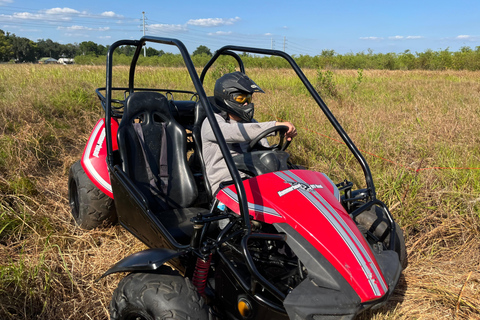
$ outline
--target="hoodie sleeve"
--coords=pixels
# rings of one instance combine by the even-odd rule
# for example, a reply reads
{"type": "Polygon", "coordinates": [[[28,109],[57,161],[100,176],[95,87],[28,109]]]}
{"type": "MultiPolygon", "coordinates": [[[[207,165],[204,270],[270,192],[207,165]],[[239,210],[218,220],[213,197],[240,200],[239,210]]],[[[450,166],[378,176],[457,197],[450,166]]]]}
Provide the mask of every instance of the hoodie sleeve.
{"type": "MultiPolygon", "coordinates": [[[[216,114],[216,119],[227,143],[238,143],[250,141],[252,140],[264,131],[276,125],[276,121],[263,122],[259,123],[258,122],[246,123],[235,122],[235,121],[226,122],[220,115],[216,114]]],[[[210,141],[216,141],[208,119],[206,119],[202,126],[202,139],[210,141]]]]}

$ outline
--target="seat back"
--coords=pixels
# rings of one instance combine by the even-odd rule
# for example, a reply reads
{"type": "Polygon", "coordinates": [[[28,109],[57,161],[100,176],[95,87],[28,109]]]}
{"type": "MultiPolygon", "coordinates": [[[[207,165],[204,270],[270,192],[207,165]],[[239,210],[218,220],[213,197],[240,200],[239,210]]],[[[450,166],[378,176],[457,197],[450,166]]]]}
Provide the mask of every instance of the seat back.
{"type": "MultiPolygon", "coordinates": [[[[197,198],[198,193],[194,178],[187,164],[186,149],[187,139],[185,129],[178,124],[170,113],[168,101],[165,96],[157,92],[134,92],[127,98],[126,105],[118,131],[118,143],[120,155],[122,162],[122,169],[145,197],[151,209],[157,212],[166,210],[170,208],[185,208],[191,206],[197,198]],[[152,174],[160,181],[160,159],[162,152],[162,148],[166,148],[166,163],[168,171],[166,192],[160,192],[160,197],[152,193],[151,179],[148,172],[149,166],[152,174]],[[135,129],[135,123],[140,123],[144,141],[143,146],[135,129]],[[162,135],[166,135],[166,145],[162,145],[162,135]]],[[[159,182],[158,189],[162,190],[159,182]]]]}
{"type": "MultiPolygon", "coordinates": [[[[210,199],[212,192],[211,187],[206,174],[206,170],[203,155],[201,135],[201,128],[203,123],[207,116],[203,104],[199,101],[196,102],[194,113],[194,123],[192,131],[192,135],[195,147],[194,157],[193,162],[194,167],[201,170],[204,178],[204,183],[207,194],[210,199]]],[[[212,107],[214,112],[220,112],[211,102],[210,104],[212,107]]],[[[210,97],[209,100],[213,100],[213,97],[210,97]]]]}

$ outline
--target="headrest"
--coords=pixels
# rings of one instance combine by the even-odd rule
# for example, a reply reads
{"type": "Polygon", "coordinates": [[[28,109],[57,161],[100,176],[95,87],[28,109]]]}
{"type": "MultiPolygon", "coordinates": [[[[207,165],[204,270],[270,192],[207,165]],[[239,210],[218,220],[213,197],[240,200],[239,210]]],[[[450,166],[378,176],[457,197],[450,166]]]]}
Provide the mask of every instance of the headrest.
{"type": "MultiPolygon", "coordinates": [[[[195,125],[197,125],[201,126],[203,122],[203,121],[206,117],[206,113],[205,109],[200,101],[198,101],[195,106],[195,110],[194,121],[195,125]]],[[[214,113],[219,113],[221,112],[216,106],[214,102],[214,97],[212,97],[214,96],[208,97],[208,102],[209,100],[211,106],[214,113]]]]}
{"type": "MultiPolygon", "coordinates": [[[[126,121],[130,122],[141,114],[144,113],[152,115],[155,114],[161,117],[162,121],[168,122],[172,117],[170,113],[168,101],[166,97],[162,94],[157,92],[144,92],[135,92],[128,96],[126,102],[126,106],[122,117],[122,121],[126,121]]],[[[147,116],[147,119],[144,119],[144,121],[149,121],[152,117],[147,116]]]]}

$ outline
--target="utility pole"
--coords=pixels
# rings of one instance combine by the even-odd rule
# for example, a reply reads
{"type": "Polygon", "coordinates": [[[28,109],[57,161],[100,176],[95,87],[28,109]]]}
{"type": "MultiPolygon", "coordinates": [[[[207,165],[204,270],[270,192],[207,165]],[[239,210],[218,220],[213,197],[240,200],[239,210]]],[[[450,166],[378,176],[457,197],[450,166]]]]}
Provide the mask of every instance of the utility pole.
{"type": "Polygon", "coordinates": [[[273,38],[271,38],[271,49],[274,50],[275,46],[275,42],[273,38]]]}
{"type": "Polygon", "coordinates": [[[284,36],[283,46],[283,50],[285,53],[286,49],[286,36],[284,36]]]}
{"type": "MultiPolygon", "coordinates": [[[[143,35],[144,37],[146,32],[145,23],[145,12],[142,12],[143,16],[143,35]]],[[[146,45],[144,45],[144,57],[146,57],[146,45]]]]}

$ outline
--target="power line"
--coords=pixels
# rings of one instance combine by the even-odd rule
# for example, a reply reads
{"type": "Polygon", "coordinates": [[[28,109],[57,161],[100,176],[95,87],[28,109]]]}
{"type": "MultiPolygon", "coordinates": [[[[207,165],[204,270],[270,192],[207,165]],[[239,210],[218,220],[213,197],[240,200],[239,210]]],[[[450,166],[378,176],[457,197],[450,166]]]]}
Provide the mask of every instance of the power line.
{"type": "Polygon", "coordinates": [[[156,36],[166,36],[179,39],[187,45],[196,46],[202,44],[214,50],[228,44],[233,44],[249,47],[272,48],[281,43],[285,52],[305,54],[317,54],[308,46],[312,43],[312,39],[307,40],[298,38],[294,38],[282,36],[262,34],[222,33],[209,32],[206,28],[193,26],[187,23],[174,25],[146,18],[144,11],[141,19],[137,18],[95,14],[88,14],[84,12],[73,12],[69,13],[55,12],[44,10],[11,6],[3,6],[2,10],[14,13],[21,10],[29,13],[23,17],[12,14],[8,15],[0,15],[0,23],[6,26],[54,29],[66,31],[71,33],[101,31],[106,33],[125,32],[129,33],[138,32],[138,22],[140,21],[144,35],[149,34],[156,36]],[[123,24],[117,24],[112,28],[106,29],[105,25],[111,25],[117,20],[123,24]],[[176,27],[169,30],[164,27],[176,27]],[[69,19],[65,21],[62,16],[69,19]],[[41,21],[37,18],[41,16],[41,21]]]}

